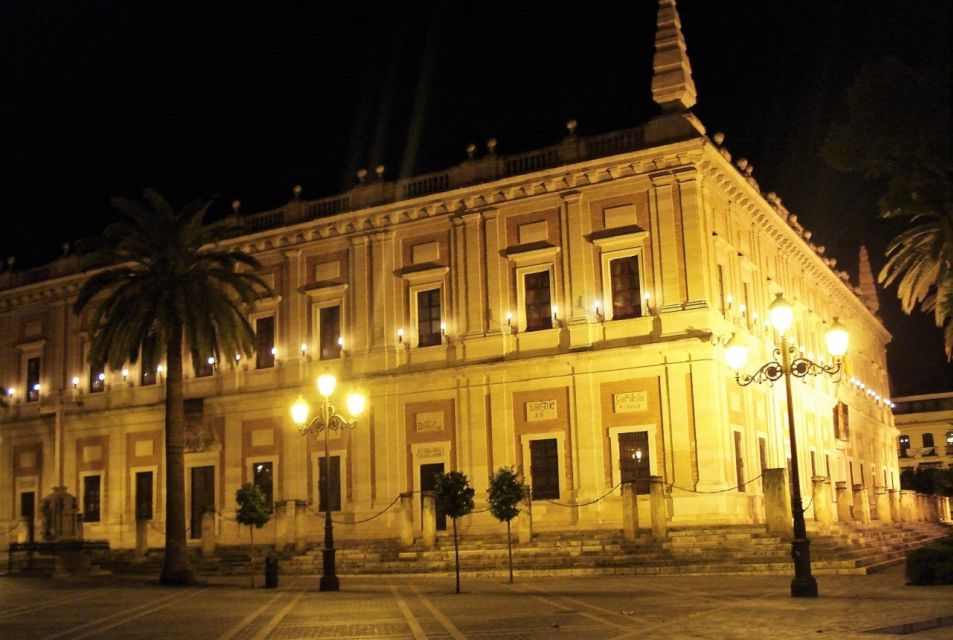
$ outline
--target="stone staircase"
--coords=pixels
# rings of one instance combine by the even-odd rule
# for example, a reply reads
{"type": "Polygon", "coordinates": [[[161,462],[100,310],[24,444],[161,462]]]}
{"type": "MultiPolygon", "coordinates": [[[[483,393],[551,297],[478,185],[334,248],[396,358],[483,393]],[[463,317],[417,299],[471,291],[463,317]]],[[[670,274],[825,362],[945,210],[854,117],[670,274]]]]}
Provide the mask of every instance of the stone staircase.
{"type": "MultiPolygon", "coordinates": [[[[766,532],[759,526],[742,526],[670,527],[668,540],[654,541],[647,531],[634,542],[624,542],[621,531],[590,531],[536,534],[530,544],[513,544],[513,569],[521,576],[565,575],[693,575],[708,574],[791,575],[790,542],[766,532]]],[[[884,526],[845,524],[810,531],[813,572],[817,575],[844,574],[867,574],[903,562],[906,552],[949,534],[952,527],[934,522],[884,526]]],[[[404,550],[393,540],[337,541],[336,563],[338,575],[386,575],[409,574],[450,575],[454,570],[454,551],[452,537],[440,535],[434,549],[427,549],[419,542],[404,550]]],[[[503,577],[508,574],[507,544],[504,535],[468,535],[460,538],[460,572],[473,576],[503,577]]],[[[248,573],[249,546],[219,547],[214,558],[193,557],[193,568],[201,575],[243,575],[248,573]]],[[[283,575],[316,575],[321,573],[321,547],[315,547],[302,554],[279,553],[280,570],[283,575]]],[[[161,568],[161,551],[153,551],[145,561],[133,562],[130,553],[119,552],[110,553],[110,569],[117,573],[131,572],[157,574],[161,568]]],[[[256,547],[256,574],[262,575],[263,556],[270,550],[264,545],[256,547]]]]}

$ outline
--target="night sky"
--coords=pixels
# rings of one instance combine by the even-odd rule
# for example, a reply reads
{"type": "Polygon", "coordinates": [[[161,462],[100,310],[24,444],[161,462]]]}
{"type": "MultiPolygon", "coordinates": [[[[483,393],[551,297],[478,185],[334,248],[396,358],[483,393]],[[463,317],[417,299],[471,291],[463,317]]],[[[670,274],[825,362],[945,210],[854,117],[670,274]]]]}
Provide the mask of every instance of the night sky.
{"type": "MultiPolygon", "coordinates": [[[[641,125],[655,113],[650,88],[656,4],[650,0],[561,4],[548,2],[384,3],[287,2],[229,3],[0,1],[0,208],[0,257],[16,255],[16,268],[32,267],[61,255],[63,242],[96,233],[111,219],[110,196],[138,196],[144,187],[156,188],[178,206],[194,198],[216,198],[214,212],[221,215],[237,197],[247,213],[278,206],[290,198],[292,185],[303,184],[305,199],[332,195],[352,187],[356,169],[384,164],[389,179],[445,168],[464,159],[467,143],[475,142],[483,154],[487,137],[497,137],[501,154],[525,151],[561,140],[566,119],[577,118],[582,136],[641,125]]],[[[949,59],[950,1],[742,1],[680,0],[679,7],[699,98],[694,110],[711,133],[723,131],[734,158],[749,158],[763,191],[773,191],[856,280],[857,249],[863,240],[870,248],[875,271],[883,264],[883,247],[898,228],[876,219],[876,203],[881,185],[829,169],[819,159],[819,147],[832,121],[843,108],[843,92],[862,65],[894,54],[913,66],[949,59]]],[[[883,319],[895,338],[889,352],[894,395],[953,389],[953,366],[946,363],[939,331],[926,316],[902,317],[893,289],[880,295],[883,319]]]]}

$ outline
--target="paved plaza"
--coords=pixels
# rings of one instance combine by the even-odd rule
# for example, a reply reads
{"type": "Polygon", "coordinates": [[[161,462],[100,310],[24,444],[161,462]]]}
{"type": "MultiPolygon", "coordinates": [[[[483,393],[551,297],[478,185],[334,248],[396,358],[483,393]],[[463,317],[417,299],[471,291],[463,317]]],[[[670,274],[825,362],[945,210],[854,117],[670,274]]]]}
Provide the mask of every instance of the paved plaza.
{"type": "Polygon", "coordinates": [[[147,580],[109,577],[53,579],[0,577],[0,638],[41,640],[99,638],[203,638],[225,640],[320,638],[467,639],[752,638],[888,638],[926,627],[907,636],[918,639],[951,637],[953,618],[953,587],[906,587],[901,566],[870,576],[831,576],[819,578],[820,599],[794,599],[788,596],[789,579],[775,576],[585,577],[518,578],[513,586],[497,579],[463,577],[462,594],[453,594],[453,578],[369,578],[343,577],[341,593],[319,593],[316,577],[283,577],[279,590],[249,589],[246,578],[221,578],[193,588],[162,588],[147,580]]]}

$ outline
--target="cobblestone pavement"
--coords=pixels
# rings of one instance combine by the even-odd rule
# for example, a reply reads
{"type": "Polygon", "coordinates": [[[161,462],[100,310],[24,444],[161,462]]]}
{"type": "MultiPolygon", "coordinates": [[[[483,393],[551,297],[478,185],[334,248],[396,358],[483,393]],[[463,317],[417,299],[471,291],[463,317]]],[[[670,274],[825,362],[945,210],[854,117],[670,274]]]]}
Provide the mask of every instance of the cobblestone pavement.
{"type": "Polygon", "coordinates": [[[907,636],[917,640],[953,637],[953,587],[906,587],[901,567],[870,576],[832,576],[819,578],[821,598],[796,600],[788,595],[789,579],[775,576],[572,577],[520,578],[512,586],[498,580],[463,577],[461,595],[453,594],[453,578],[373,578],[341,577],[342,592],[318,593],[316,577],[286,577],[278,590],[249,589],[246,578],[221,578],[201,586],[179,589],[161,588],[148,581],[104,576],[78,579],[0,578],[0,638],[41,640],[99,638],[205,638],[221,640],[332,638],[451,639],[492,640],[667,638],[898,638],[897,632],[935,625],[907,636]]]}

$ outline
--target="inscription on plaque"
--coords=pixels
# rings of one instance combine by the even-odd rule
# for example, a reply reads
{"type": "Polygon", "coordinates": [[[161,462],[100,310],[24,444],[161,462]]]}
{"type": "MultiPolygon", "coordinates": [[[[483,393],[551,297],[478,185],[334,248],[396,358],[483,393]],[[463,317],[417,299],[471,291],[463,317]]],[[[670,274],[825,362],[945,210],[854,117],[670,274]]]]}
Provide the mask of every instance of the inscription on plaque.
{"type": "Polygon", "coordinates": [[[648,409],[647,402],[647,392],[643,391],[632,391],[613,394],[613,409],[615,413],[643,412],[648,409]]]}
{"type": "Polygon", "coordinates": [[[419,449],[416,452],[418,458],[442,458],[444,455],[444,447],[428,447],[419,449]]]}
{"type": "Polygon", "coordinates": [[[553,420],[557,418],[556,400],[545,400],[543,401],[532,401],[525,404],[527,422],[535,422],[553,420]]]}
{"type": "Polygon", "coordinates": [[[434,412],[421,412],[416,414],[415,419],[415,428],[417,432],[427,432],[442,431],[444,428],[444,416],[442,411],[436,411],[434,412]]]}

